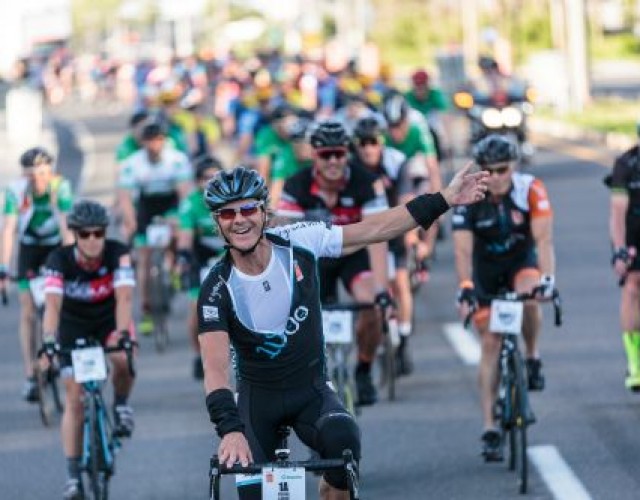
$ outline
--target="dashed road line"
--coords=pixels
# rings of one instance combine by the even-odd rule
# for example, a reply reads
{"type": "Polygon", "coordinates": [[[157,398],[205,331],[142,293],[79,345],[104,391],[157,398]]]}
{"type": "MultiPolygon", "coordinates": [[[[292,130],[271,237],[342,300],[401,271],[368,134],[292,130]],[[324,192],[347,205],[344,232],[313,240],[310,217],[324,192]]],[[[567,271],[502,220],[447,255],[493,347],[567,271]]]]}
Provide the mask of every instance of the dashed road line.
{"type": "Polygon", "coordinates": [[[555,446],[550,445],[530,446],[527,451],[529,458],[536,468],[547,486],[556,500],[592,500],[591,496],[570,467],[562,457],[559,451],[555,446]]]}
{"type": "Polygon", "coordinates": [[[481,351],[479,342],[471,331],[467,330],[459,323],[446,323],[443,326],[445,336],[453,348],[465,364],[471,366],[479,365],[481,351]]]}

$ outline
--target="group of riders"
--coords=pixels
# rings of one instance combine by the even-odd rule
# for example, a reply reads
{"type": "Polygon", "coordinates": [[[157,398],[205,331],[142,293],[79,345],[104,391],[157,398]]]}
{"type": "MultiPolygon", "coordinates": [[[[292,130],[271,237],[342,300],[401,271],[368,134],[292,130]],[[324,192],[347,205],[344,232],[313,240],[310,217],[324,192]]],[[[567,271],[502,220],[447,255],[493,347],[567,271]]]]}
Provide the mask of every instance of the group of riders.
{"type": "MultiPolygon", "coordinates": [[[[313,110],[292,101],[285,83],[261,83],[268,67],[254,68],[229,104],[223,121],[212,115],[211,95],[192,82],[183,66],[177,79],[141,94],[140,107],[130,118],[130,131],[117,149],[117,228],[104,205],[85,199],[74,202],[70,182],[57,173],[53,156],[40,146],[26,151],[20,159],[23,175],[6,189],[0,245],[0,288],[16,278],[20,295],[20,335],[26,380],[23,395],[30,402],[37,397],[32,346],[34,306],[28,281],[42,273],[46,278],[42,344],[73,348],[76,339],[90,335],[107,347],[153,330],[148,287],[150,250],[145,231],[158,215],[170,221],[173,229],[172,262],[179,274],[188,277],[189,316],[187,328],[194,355],[193,377],[204,380],[207,410],[221,440],[219,454],[222,463],[269,461],[278,445],[277,427],[289,424],[304,443],[325,458],[337,458],[347,448],[361,459],[360,432],[356,421],[327,382],[320,306],[341,300],[344,291],[356,302],[375,303],[380,307],[359,312],[356,325],[357,360],[354,372],[358,404],[365,407],[378,401],[371,371],[382,338],[381,315],[394,306],[401,338],[396,357],[399,376],[413,372],[410,342],[414,327],[414,300],[408,264],[415,254],[421,261],[433,255],[438,233],[444,231],[444,213],[452,207],[451,223],[460,315],[465,318],[471,309],[481,343],[479,382],[483,420],[482,449],[486,461],[502,461],[502,441],[493,410],[498,373],[499,337],[490,333],[487,296],[509,290],[521,292],[538,291],[540,301],[551,298],[555,289],[552,207],[542,181],[518,170],[519,148],[508,138],[493,133],[474,145],[472,160],[445,185],[434,137],[433,116],[448,109],[446,94],[431,85],[430,74],[420,69],[412,75],[412,88],[404,94],[383,81],[361,81],[347,69],[322,90],[313,110]],[[238,398],[229,386],[232,350],[238,398]],[[11,274],[14,241],[17,245],[17,273],[11,274]],[[223,159],[224,144],[231,145],[231,157],[223,159]]],[[[612,220],[615,271],[626,278],[621,311],[628,362],[627,388],[640,390],[640,329],[635,312],[640,285],[636,251],[636,178],[640,173],[637,147],[617,160],[613,175],[612,220]]],[[[82,388],[70,375],[70,359],[59,360],[66,393],[61,435],[68,472],[63,498],[82,499],[81,469],[82,388]]],[[[528,301],[524,308],[523,334],[529,390],[541,391],[545,385],[539,348],[541,313],[538,301],[528,301]]],[[[133,411],[128,400],[134,382],[122,352],[111,357],[116,432],[127,437],[134,431],[133,411]]],[[[340,471],[324,474],[320,486],[321,498],[348,498],[346,478],[340,471]]],[[[260,498],[260,487],[251,483],[239,488],[241,498],[260,498]]]]}

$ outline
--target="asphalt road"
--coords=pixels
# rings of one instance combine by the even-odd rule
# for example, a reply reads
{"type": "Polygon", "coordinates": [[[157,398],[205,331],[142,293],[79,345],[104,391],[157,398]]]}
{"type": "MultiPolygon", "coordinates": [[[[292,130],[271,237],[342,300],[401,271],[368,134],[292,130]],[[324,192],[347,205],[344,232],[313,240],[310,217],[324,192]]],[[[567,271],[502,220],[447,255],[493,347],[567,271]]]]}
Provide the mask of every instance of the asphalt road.
{"type": "MultiPolygon", "coordinates": [[[[607,227],[608,195],[600,181],[604,173],[602,166],[562,154],[564,145],[554,141],[554,151],[540,151],[531,170],[546,182],[556,214],[557,281],[564,298],[565,327],[555,330],[547,317],[542,347],[548,386],[544,393],[531,396],[538,422],[530,430],[530,450],[539,451],[541,446],[553,445],[586,492],[593,499],[635,499],[640,485],[640,436],[637,431],[640,414],[640,395],[627,394],[623,385],[625,363],[617,323],[617,288],[609,267],[607,227]]],[[[453,305],[456,285],[450,241],[442,243],[430,283],[421,291],[417,300],[417,331],[412,343],[417,372],[398,386],[398,401],[366,409],[358,419],[363,433],[362,496],[366,499],[505,499],[518,497],[514,475],[502,464],[484,464],[479,454],[481,425],[474,367],[463,364],[444,334],[445,325],[456,321],[453,305]]],[[[138,381],[131,400],[136,412],[136,432],[118,456],[117,472],[112,485],[113,498],[143,500],[206,499],[208,460],[217,440],[205,412],[202,387],[190,378],[190,354],[186,340],[184,299],[179,299],[171,325],[172,343],[167,354],[156,354],[150,341],[142,339],[138,381]]],[[[57,499],[64,479],[64,463],[57,429],[43,429],[36,410],[19,399],[22,377],[17,339],[18,313],[15,294],[10,307],[1,312],[0,361],[0,499],[57,499]]],[[[109,198],[113,176],[113,147],[126,128],[126,117],[116,109],[110,112],[69,108],[57,111],[58,136],[76,145],[91,146],[93,150],[70,153],[69,167],[91,196],[109,198]],[[68,127],[80,120],[84,126],[68,127]],[[84,162],[84,175],[78,170],[84,162]]],[[[533,465],[530,498],[576,498],[560,492],[565,476],[547,482],[533,465]]],[[[314,498],[314,479],[308,479],[309,498],[314,498]]],[[[227,498],[235,498],[230,483],[226,482],[227,498]]],[[[298,449],[298,457],[305,458],[305,451],[298,449]]]]}

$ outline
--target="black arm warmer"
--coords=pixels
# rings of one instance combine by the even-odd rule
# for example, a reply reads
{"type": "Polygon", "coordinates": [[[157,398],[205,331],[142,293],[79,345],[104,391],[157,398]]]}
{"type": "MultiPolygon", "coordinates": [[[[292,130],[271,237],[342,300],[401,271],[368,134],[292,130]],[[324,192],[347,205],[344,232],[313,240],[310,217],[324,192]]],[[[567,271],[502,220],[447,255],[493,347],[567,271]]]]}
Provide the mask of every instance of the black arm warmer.
{"type": "Polygon", "coordinates": [[[244,432],[244,425],[241,421],[237,405],[236,405],[233,394],[229,389],[218,389],[208,394],[206,398],[206,404],[209,414],[211,422],[215,424],[217,433],[221,439],[225,435],[231,432],[244,432]]]}
{"type": "Polygon", "coordinates": [[[417,223],[422,227],[426,229],[450,208],[443,195],[439,192],[435,194],[426,194],[418,196],[406,204],[406,208],[417,223]]]}

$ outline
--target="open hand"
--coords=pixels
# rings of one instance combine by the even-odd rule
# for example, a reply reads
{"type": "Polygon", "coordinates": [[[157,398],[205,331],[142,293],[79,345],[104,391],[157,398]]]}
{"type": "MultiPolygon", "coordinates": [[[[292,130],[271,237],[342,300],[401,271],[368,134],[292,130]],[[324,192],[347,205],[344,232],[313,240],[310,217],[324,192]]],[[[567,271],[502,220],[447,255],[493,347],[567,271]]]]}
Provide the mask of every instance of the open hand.
{"type": "Polygon", "coordinates": [[[230,432],[223,437],[219,447],[218,454],[220,464],[225,464],[228,468],[232,467],[237,461],[244,467],[248,466],[253,460],[249,445],[243,433],[239,432],[230,432]]]}
{"type": "Polygon", "coordinates": [[[487,189],[487,181],[489,174],[483,171],[470,173],[474,163],[469,161],[454,177],[446,188],[442,190],[442,194],[450,206],[472,204],[484,199],[487,189]]]}

